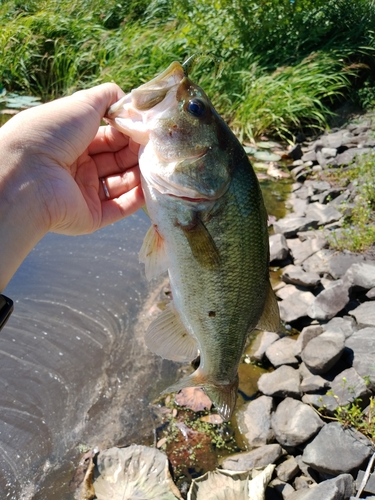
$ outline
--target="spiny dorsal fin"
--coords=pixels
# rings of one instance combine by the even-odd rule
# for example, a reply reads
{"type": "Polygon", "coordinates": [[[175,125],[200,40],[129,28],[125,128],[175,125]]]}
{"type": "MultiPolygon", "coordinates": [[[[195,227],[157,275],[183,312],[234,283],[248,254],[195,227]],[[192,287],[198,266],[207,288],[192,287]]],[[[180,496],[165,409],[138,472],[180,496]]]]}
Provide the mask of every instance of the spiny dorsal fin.
{"type": "Polygon", "coordinates": [[[197,357],[198,353],[197,341],[189,335],[180,319],[179,315],[175,309],[173,302],[167,305],[165,310],[150,324],[145,335],[145,341],[148,348],[157,354],[166,359],[183,362],[187,361],[191,361],[197,357]]]}
{"type": "Polygon", "coordinates": [[[146,233],[142,246],[139,253],[139,261],[145,264],[145,270],[146,278],[150,280],[168,270],[168,262],[165,250],[164,240],[157,230],[156,226],[152,225],[146,233]]]}
{"type": "Polygon", "coordinates": [[[256,328],[260,330],[272,331],[273,332],[278,332],[280,328],[280,319],[278,303],[275,295],[273,291],[270,283],[269,282],[266,299],[262,315],[258,323],[256,328]]]}

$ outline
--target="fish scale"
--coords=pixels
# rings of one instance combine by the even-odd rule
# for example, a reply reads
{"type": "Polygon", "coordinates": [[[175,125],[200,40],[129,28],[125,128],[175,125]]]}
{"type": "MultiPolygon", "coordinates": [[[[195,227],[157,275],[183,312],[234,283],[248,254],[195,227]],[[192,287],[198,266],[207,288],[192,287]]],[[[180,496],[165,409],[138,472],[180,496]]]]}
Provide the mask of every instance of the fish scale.
{"type": "Polygon", "coordinates": [[[168,359],[187,362],[200,354],[200,364],[196,371],[170,387],[165,392],[177,391],[185,387],[202,386],[224,420],[229,420],[235,406],[238,384],[238,368],[248,333],[257,326],[277,331],[279,324],[278,307],[269,282],[269,251],[267,217],[259,184],[246,154],[237,139],[215,110],[205,93],[187,77],[180,63],[173,63],[167,70],[150,82],[141,86],[112,107],[108,113],[108,121],[141,143],[139,162],[142,175],[142,185],[152,225],[146,237],[139,256],[146,266],[146,276],[151,278],[164,271],[168,271],[172,293],[172,301],[164,312],[152,322],[146,333],[146,344],[156,353],[168,359]]]}

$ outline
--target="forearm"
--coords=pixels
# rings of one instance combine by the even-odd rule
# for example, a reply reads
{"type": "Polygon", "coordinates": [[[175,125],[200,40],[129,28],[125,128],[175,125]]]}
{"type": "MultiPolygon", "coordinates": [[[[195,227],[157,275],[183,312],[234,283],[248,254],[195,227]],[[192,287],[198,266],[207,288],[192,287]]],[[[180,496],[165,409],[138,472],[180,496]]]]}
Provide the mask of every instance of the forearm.
{"type": "Polygon", "coordinates": [[[45,216],[42,212],[38,191],[38,184],[28,167],[26,152],[17,146],[17,141],[10,141],[5,131],[0,130],[0,292],[3,290],[26,256],[44,235],[47,231],[46,226],[45,216]]]}

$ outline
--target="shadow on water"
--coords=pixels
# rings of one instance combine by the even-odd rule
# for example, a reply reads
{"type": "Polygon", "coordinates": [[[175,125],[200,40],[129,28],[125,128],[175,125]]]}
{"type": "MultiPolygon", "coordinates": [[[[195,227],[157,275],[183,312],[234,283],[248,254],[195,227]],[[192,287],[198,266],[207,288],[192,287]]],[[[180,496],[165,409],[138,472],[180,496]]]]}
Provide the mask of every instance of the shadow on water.
{"type": "Polygon", "coordinates": [[[0,498],[29,499],[72,498],[69,486],[79,454],[78,445],[106,447],[119,443],[144,442],[152,431],[153,424],[147,404],[176,377],[176,366],[153,355],[144,345],[142,331],[146,312],[142,309],[151,295],[138,260],[138,251],[149,224],[147,216],[142,212],[89,236],[72,238],[54,234],[47,235],[28,256],[4,292],[15,300],[15,310],[0,336],[0,374],[1,396],[0,439],[0,498]]]}

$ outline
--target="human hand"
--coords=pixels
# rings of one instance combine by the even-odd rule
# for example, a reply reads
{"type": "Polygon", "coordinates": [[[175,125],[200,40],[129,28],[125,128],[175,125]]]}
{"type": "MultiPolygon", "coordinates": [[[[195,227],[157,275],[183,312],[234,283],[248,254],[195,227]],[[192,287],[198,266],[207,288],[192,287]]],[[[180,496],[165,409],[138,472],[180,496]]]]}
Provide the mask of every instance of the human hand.
{"type": "Polygon", "coordinates": [[[21,112],[0,128],[0,292],[4,288],[21,262],[42,237],[49,231],[72,235],[89,233],[133,213],[144,204],[137,157],[138,146],[121,133],[109,126],[100,127],[100,123],[107,109],[124,95],[117,85],[109,83],[86,90],[80,91],[70,96],[21,112]]]}
{"type": "Polygon", "coordinates": [[[13,148],[23,152],[19,167],[19,174],[28,177],[32,177],[38,188],[38,197],[33,201],[40,205],[46,230],[73,235],[89,233],[133,213],[144,204],[140,181],[137,154],[138,146],[121,133],[109,126],[100,127],[100,123],[108,107],[124,95],[117,85],[108,83],[98,86],[20,113],[4,126],[2,132],[7,134],[13,148]]]}

